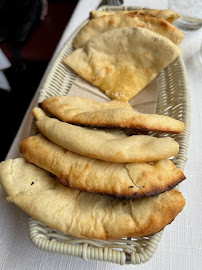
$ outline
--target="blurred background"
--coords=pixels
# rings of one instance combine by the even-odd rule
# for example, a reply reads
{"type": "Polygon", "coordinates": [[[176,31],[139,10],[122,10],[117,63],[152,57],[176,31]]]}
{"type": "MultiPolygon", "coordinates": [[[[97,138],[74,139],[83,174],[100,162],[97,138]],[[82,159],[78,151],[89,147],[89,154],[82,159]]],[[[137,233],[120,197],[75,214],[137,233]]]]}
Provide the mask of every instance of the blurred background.
{"type": "Polygon", "coordinates": [[[40,82],[47,66],[55,50],[57,45],[78,1],[78,0],[7,0],[0,0],[0,48],[11,64],[11,66],[3,71],[4,74],[10,86],[10,90],[6,90],[0,87],[0,93],[1,141],[0,161],[4,160],[20,125],[22,120],[40,82]]]}

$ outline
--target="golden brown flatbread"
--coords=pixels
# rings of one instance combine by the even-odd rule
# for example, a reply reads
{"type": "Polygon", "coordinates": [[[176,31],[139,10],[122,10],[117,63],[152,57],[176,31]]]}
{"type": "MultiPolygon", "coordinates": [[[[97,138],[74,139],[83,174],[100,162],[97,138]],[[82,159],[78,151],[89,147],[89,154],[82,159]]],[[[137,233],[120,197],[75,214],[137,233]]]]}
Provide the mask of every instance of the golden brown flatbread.
{"type": "Polygon", "coordinates": [[[151,15],[156,17],[161,18],[165,20],[170,23],[172,23],[176,20],[180,18],[180,15],[177,13],[173,11],[169,10],[163,10],[151,9],[147,9],[143,10],[139,9],[137,10],[117,11],[106,11],[94,10],[90,12],[90,18],[93,19],[103,16],[118,14],[122,14],[135,13],[135,12],[143,14],[151,15]]]}
{"type": "Polygon", "coordinates": [[[105,32],[113,30],[118,28],[133,27],[142,27],[159,34],[170,40],[174,43],[178,45],[184,39],[184,34],[177,28],[168,22],[161,18],[146,14],[147,13],[135,12],[132,12],[124,14],[121,13],[112,15],[104,16],[91,20],[84,26],[82,28],[79,32],[74,39],[73,43],[73,47],[77,49],[83,46],[85,42],[92,38],[96,37],[105,32]]]}
{"type": "Polygon", "coordinates": [[[94,159],[76,154],[56,145],[48,140],[40,134],[38,135],[24,139],[20,144],[20,149],[26,160],[56,175],[59,181],[63,184],[69,187],[94,193],[105,194],[117,197],[130,198],[138,198],[144,196],[148,196],[155,195],[170,189],[183,180],[185,177],[182,171],[176,167],[171,161],[167,160],[157,161],[152,164],[144,163],[113,163],[100,160],[94,159]]]}
{"type": "Polygon", "coordinates": [[[122,130],[98,130],[90,128],[86,128],[73,125],[46,116],[40,108],[37,107],[32,110],[37,119],[36,124],[41,133],[54,143],[68,150],[81,155],[106,161],[115,162],[140,162],[155,161],[168,158],[177,155],[179,150],[179,146],[177,142],[171,138],[156,138],[151,136],[141,135],[127,136],[122,130]]]}
{"type": "Polygon", "coordinates": [[[125,237],[148,236],[161,230],[168,224],[172,222],[185,205],[185,201],[180,192],[176,190],[172,190],[155,197],[151,197],[129,201],[115,199],[107,196],[97,195],[70,189],[65,187],[60,184],[47,172],[19,158],[19,159],[3,161],[0,165],[0,181],[3,188],[8,196],[8,200],[13,202],[28,214],[43,223],[52,228],[74,236],[82,238],[105,239],[116,239],[125,237]]]}
{"type": "Polygon", "coordinates": [[[75,50],[69,55],[62,60],[64,64],[74,70],[77,74],[85,79],[105,93],[109,98],[119,100],[128,101],[136,95],[154,79],[158,74],[162,70],[177,58],[181,53],[181,49],[168,39],[147,29],[138,27],[121,28],[109,31],[99,35],[99,36],[91,39],[84,44],[82,48],[75,50]]]}
{"type": "Polygon", "coordinates": [[[46,99],[40,104],[45,111],[49,113],[53,116],[65,122],[85,126],[95,127],[118,128],[126,128],[138,130],[139,132],[147,130],[150,131],[159,131],[171,133],[179,133],[184,130],[184,126],[183,122],[174,119],[170,117],[161,115],[153,114],[143,114],[133,110],[131,106],[126,102],[114,101],[102,103],[99,103],[89,99],[80,97],[58,96],[54,96],[46,99]]]}
{"type": "Polygon", "coordinates": [[[66,118],[66,115],[69,115],[71,117],[77,116],[75,115],[89,111],[96,111],[121,108],[126,108],[132,110],[133,110],[129,103],[121,101],[99,102],[95,102],[95,101],[88,98],[81,97],[77,96],[53,96],[45,99],[40,105],[44,110],[57,118],[62,120],[66,118]]]}

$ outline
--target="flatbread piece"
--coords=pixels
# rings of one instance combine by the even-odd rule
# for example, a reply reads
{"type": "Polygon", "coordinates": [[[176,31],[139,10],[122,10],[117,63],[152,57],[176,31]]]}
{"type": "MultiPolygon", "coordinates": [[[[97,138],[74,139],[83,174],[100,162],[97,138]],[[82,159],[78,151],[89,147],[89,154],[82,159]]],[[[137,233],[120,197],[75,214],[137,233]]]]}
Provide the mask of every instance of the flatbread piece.
{"type": "Polygon", "coordinates": [[[58,145],[68,150],[78,154],[97,159],[113,162],[140,162],[155,161],[165,159],[177,155],[179,150],[179,145],[176,141],[169,137],[165,138],[157,138],[145,135],[139,135],[127,136],[122,130],[99,130],[72,125],[47,116],[44,113],[40,108],[36,107],[33,112],[37,119],[36,124],[40,132],[53,142],[58,145]]]}
{"type": "Polygon", "coordinates": [[[134,10],[114,11],[106,11],[94,10],[90,12],[90,18],[92,19],[97,18],[101,16],[104,16],[118,14],[124,14],[133,13],[135,12],[150,15],[161,18],[165,20],[170,23],[172,23],[176,20],[180,18],[180,15],[177,13],[173,11],[169,10],[163,10],[151,9],[147,9],[143,10],[139,9],[138,10],[134,10]]]}
{"type": "Polygon", "coordinates": [[[138,130],[139,132],[147,130],[148,131],[159,131],[170,133],[181,133],[184,129],[184,123],[178,120],[176,120],[170,117],[156,114],[145,114],[134,111],[130,105],[126,102],[115,101],[100,103],[94,101],[89,99],[80,97],[58,96],[54,96],[48,98],[43,101],[40,105],[45,111],[49,113],[53,116],[65,122],[85,126],[95,127],[118,128],[126,128],[138,130]]]}
{"type": "Polygon", "coordinates": [[[69,55],[63,59],[63,63],[75,71],[80,76],[85,79],[105,93],[109,98],[124,101],[128,101],[136,95],[154,79],[162,69],[163,69],[176,59],[181,53],[181,49],[170,40],[162,36],[147,29],[138,27],[121,28],[109,31],[87,41],[82,48],[75,50],[69,55]]]}
{"type": "Polygon", "coordinates": [[[20,149],[26,160],[56,175],[60,182],[69,187],[94,193],[110,195],[115,197],[130,198],[138,198],[144,196],[148,196],[155,195],[170,189],[183,180],[185,177],[182,171],[176,167],[171,161],[167,160],[157,161],[152,164],[144,163],[113,163],[82,156],[69,151],[49,141],[43,136],[41,134],[24,139],[20,144],[20,149]]]}
{"type": "Polygon", "coordinates": [[[147,13],[135,12],[131,12],[124,14],[116,14],[112,15],[104,16],[91,20],[84,26],[82,28],[76,36],[73,42],[73,45],[76,49],[83,46],[85,42],[94,37],[96,37],[105,32],[113,30],[118,28],[133,27],[142,27],[159,34],[167,38],[177,45],[183,40],[184,34],[177,28],[168,22],[161,18],[146,14],[147,13]]]}
{"type": "Polygon", "coordinates": [[[185,200],[179,191],[173,190],[164,193],[156,197],[151,197],[130,201],[118,200],[110,197],[72,190],[61,185],[47,172],[33,165],[26,162],[21,158],[5,161],[0,164],[0,182],[8,197],[9,201],[13,202],[28,214],[43,223],[52,228],[74,236],[82,238],[105,239],[116,239],[125,237],[144,236],[148,236],[161,230],[168,224],[172,222],[185,205],[185,200]]]}

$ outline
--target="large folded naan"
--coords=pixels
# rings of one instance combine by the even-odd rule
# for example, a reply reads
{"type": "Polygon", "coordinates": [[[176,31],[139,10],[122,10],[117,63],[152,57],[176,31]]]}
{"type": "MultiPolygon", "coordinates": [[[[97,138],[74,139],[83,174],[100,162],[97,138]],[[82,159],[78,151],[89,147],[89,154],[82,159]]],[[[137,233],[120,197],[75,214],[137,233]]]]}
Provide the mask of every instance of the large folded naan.
{"type": "Polygon", "coordinates": [[[20,149],[26,160],[56,175],[60,182],[69,187],[94,193],[105,194],[117,197],[130,198],[138,198],[144,196],[148,196],[155,195],[170,189],[183,180],[185,177],[182,171],[178,168],[169,160],[158,161],[151,164],[145,163],[113,163],[82,156],[69,151],[49,141],[43,136],[40,134],[24,139],[20,144],[20,149]]]}
{"type": "Polygon", "coordinates": [[[184,126],[183,122],[174,119],[170,117],[161,115],[153,114],[143,114],[133,110],[131,106],[126,102],[114,101],[102,103],[99,103],[89,99],[80,97],[58,96],[54,96],[46,99],[41,103],[42,108],[47,112],[59,119],[65,122],[86,126],[94,127],[121,128],[126,128],[135,129],[140,132],[143,130],[159,131],[173,133],[179,133],[184,130],[184,126]]]}
{"type": "Polygon", "coordinates": [[[73,42],[74,48],[82,47],[85,42],[94,37],[96,37],[105,32],[113,30],[118,28],[133,27],[142,27],[159,34],[167,38],[173,42],[178,45],[182,40],[184,38],[184,34],[178,29],[174,26],[161,18],[150,15],[144,13],[136,12],[132,12],[130,13],[122,14],[118,14],[106,16],[102,16],[98,18],[89,21],[79,32],[76,36],[73,42]]]}
{"type": "Polygon", "coordinates": [[[31,164],[26,163],[24,159],[6,160],[0,164],[0,183],[8,196],[8,200],[14,203],[31,216],[50,227],[68,234],[82,238],[105,239],[116,239],[125,237],[142,236],[147,236],[155,233],[161,230],[175,218],[185,205],[185,201],[180,192],[176,190],[172,190],[155,197],[151,197],[129,201],[120,200],[105,196],[86,193],[76,190],[72,190],[61,185],[45,171],[31,164]]]}
{"type": "Polygon", "coordinates": [[[181,53],[181,49],[170,40],[145,28],[136,27],[130,28],[121,28],[109,31],[89,40],[80,48],[74,51],[68,56],[63,59],[63,63],[75,71],[79,75],[97,87],[112,99],[128,101],[137,94],[156,77],[158,73],[177,58],[181,53]]]}
{"type": "Polygon", "coordinates": [[[143,135],[128,136],[123,132],[119,130],[107,131],[81,127],[62,122],[56,119],[47,117],[40,108],[37,107],[33,109],[33,113],[37,119],[36,124],[41,133],[54,143],[68,150],[78,154],[106,161],[115,162],[138,162],[155,161],[168,158],[177,155],[179,148],[178,143],[170,137],[164,138],[159,138],[143,135]]]}
{"type": "Polygon", "coordinates": [[[94,10],[90,12],[90,18],[92,19],[97,18],[103,16],[118,14],[122,14],[133,13],[135,12],[145,14],[150,15],[161,18],[165,20],[170,23],[172,23],[180,17],[181,16],[177,13],[173,11],[169,10],[163,10],[151,9],[147,9],[143,10],[139,9],[138,10],[112,11],[106,11],[94,10]]]}

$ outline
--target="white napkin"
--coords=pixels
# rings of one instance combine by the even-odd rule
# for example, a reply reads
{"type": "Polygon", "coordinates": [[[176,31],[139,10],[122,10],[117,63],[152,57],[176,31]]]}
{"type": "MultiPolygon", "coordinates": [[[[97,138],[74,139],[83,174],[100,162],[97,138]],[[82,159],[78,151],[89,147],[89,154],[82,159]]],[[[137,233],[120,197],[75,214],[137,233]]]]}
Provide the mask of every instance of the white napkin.
{"type": "Polygon", "coordinates": [[[10,61],[8,59],[1,49],[0,50],[0,89],[7,90],[5,91],[10,91],[11,89],[10,85],[3,71],[4,70],[10,67],[11,65],[10,61]]]}
{"type": "MultiPolygon", "coordinates": [[[[142,113],[155,113],[156,109],[157,99],[157,78],[156,78],[139,93],[130,100],[130,105],[136,110],[142,113]]],[[[73,83],[68,94],[68,95],[73,96],[79,96],[88,98],[93,100],[97,102],[106,102],[111,100],[110,98],[106,96],[103,92],[98,89],[100,88],[91,85],[90,83],[78,76],[74,82],[73,83]]]]}

